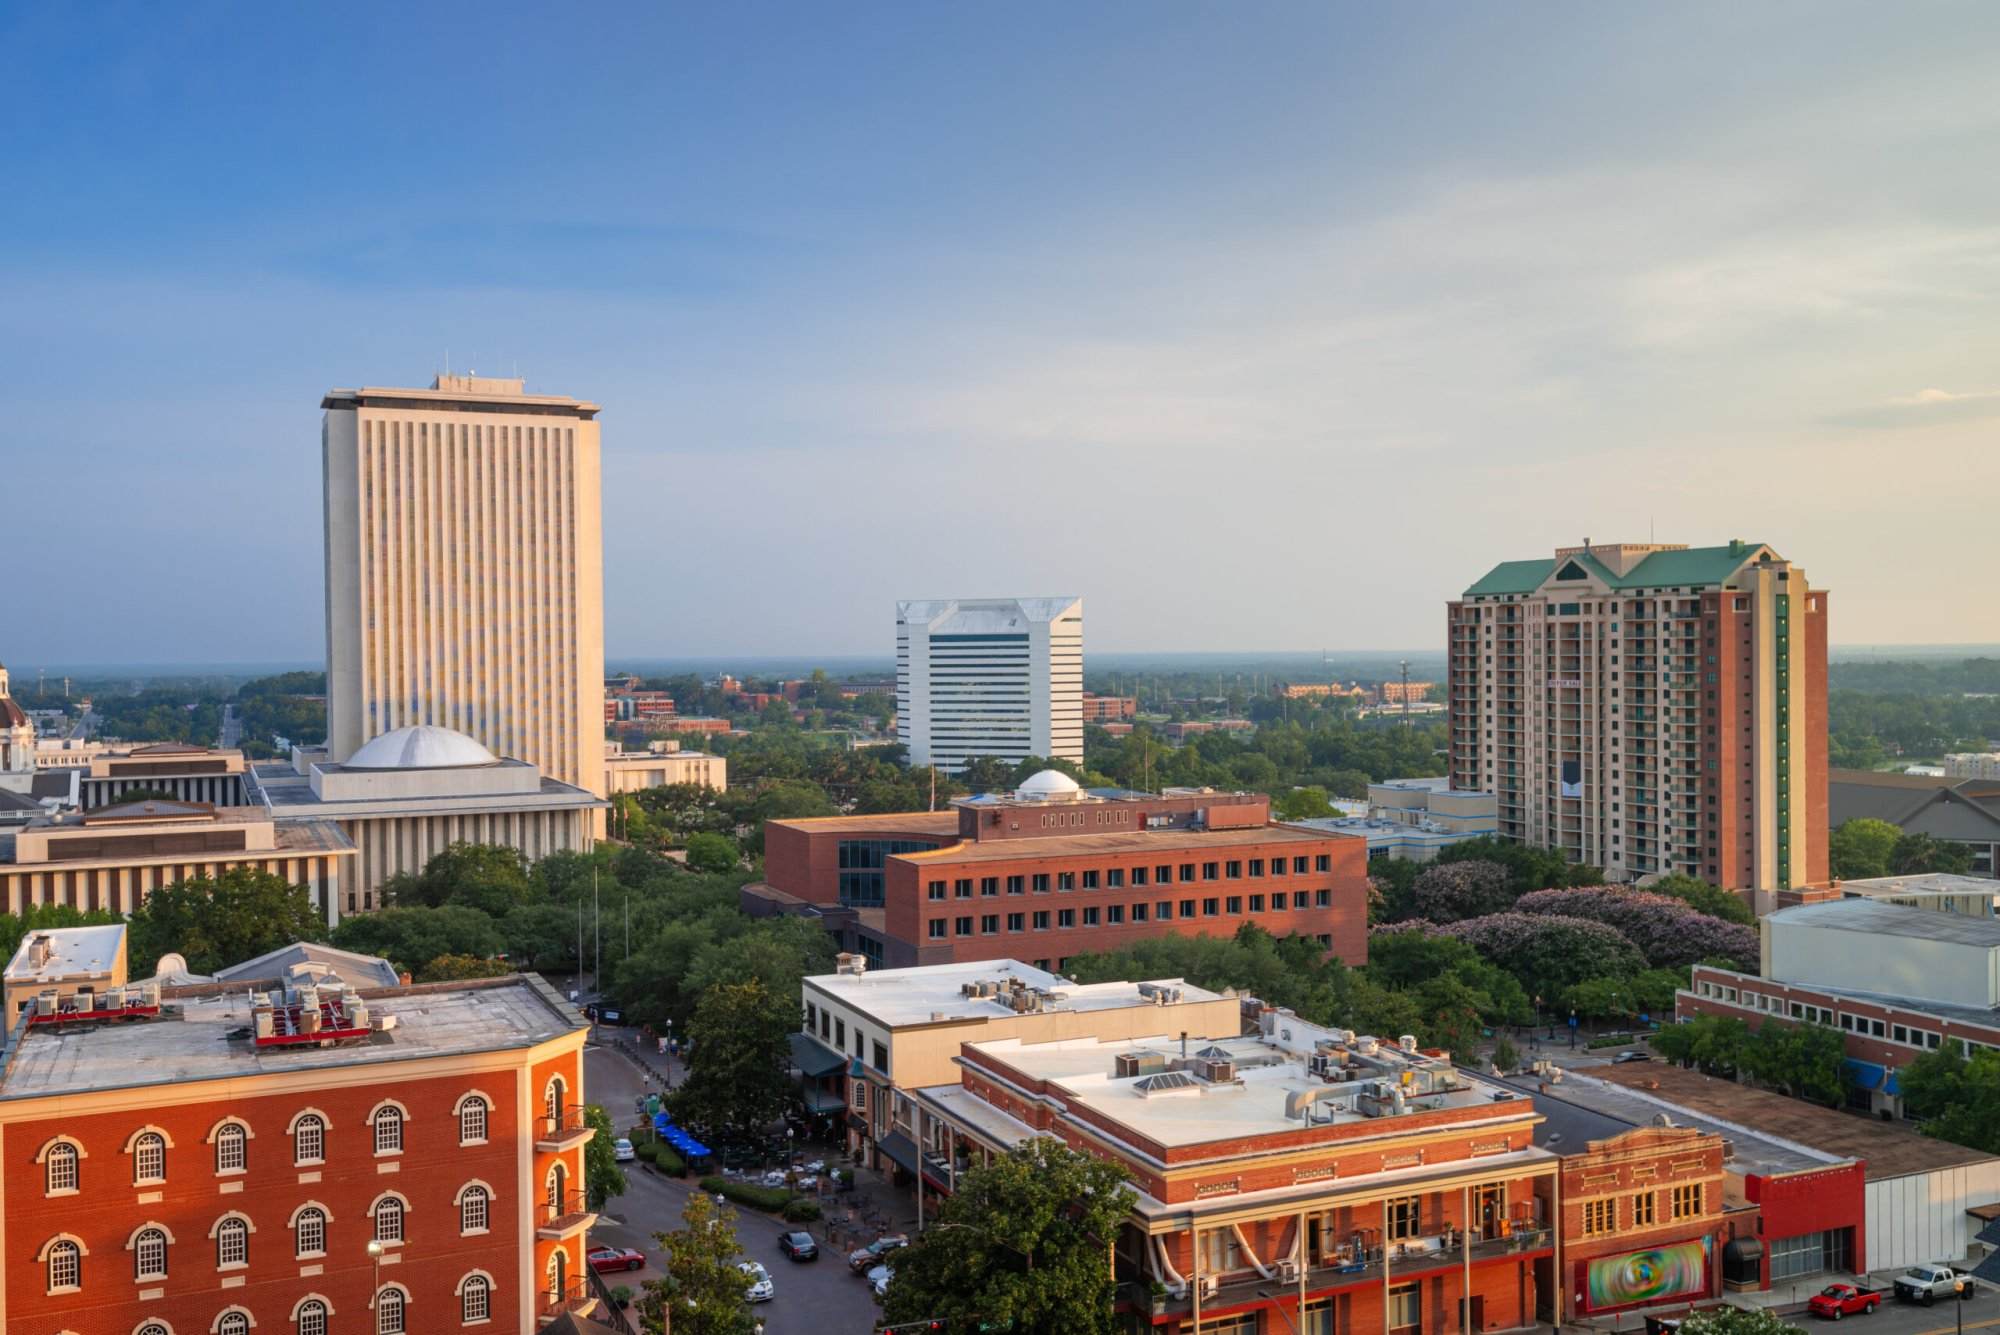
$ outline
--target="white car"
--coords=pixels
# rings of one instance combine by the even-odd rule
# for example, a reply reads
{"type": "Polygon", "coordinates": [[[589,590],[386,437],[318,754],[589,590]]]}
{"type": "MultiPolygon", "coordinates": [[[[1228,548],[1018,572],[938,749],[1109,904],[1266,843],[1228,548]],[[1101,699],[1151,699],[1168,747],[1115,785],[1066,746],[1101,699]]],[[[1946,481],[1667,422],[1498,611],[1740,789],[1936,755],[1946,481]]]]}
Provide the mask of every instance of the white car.
{"type": "Polygon", "coordinates": [[[893,1269],[886,1264],[876,1266],[869,1271],[866,1277],[870,1284],[875,1295],[879,1298],[885,1297],[889,1285],[893,1278],[893,1269]]]}
{"type": "Polygon", "coordinates": [[[745,1297],[752,1304],[771,1301],[775,1295],[774,1282],[766,1269],[761,1263],[747,1261],[739,1263],[738,1268],[750,1282],[745,1297]]]}
{"type": "Polygon", "coordinates": [[[635,1160],[636,1156],[632,1142],[627,1138],[619,1138],[614,1143],[614,1157],[616,1161],[623,1162],[635,1160]]]}
{"type": "Polygon", "coordinates": [[[773,1169],[766,1172],[761,1179],[761,1184],[766,1187],[782,1187],[786,1185],[787,1175],[783,1169],[773,1169]]]}

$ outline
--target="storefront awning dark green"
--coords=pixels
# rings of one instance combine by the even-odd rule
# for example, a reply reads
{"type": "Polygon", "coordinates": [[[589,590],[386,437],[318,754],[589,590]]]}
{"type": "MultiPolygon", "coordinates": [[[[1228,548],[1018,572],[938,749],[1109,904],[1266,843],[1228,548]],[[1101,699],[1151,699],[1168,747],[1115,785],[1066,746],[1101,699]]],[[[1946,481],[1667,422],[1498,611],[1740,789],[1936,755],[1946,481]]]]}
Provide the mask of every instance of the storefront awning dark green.
{"type": "Polygon", "coordinates": [[[794,1032],[789,1037],[793,1065],[806,1077],[819,1078],[839,1072],[846,1059],[806,1033],[794,1032]]]}

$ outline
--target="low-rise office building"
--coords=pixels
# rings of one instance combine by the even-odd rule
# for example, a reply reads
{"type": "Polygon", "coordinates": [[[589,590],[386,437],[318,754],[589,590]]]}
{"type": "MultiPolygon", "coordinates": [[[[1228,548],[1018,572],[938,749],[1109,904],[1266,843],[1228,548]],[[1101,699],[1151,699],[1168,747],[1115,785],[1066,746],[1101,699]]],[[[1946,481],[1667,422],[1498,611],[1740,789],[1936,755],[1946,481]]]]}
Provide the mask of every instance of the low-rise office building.
{"type": "Polygon", "coordinates": [[[202,802],[218,806],[238,806],[246,804],[244,783],[245,759],[241,751],[181,743],[159,743],[97,753],[88,759],[81,781],[81,802],[87,809],[114,804],[137,792],[159,793],[176,800],[202,802]]]}
{"type": "Polygon", "coordinates": [[[743,904],[752,913],[795,912],[818,915],[847,949],[887,966],[1024,957],[1058,973],[1073,954],[1113,950],[1138,939],[1171,933],[1225,935],[1252,921],[1279,935],[1308,935],[1352,965],[1366,961],[1366,846],[1362,840],[1270,823],[1267,796],[1174,788],[1158,795],[1112,790],[1085,791],[1061,772],[1044,770],[1011,794],[960,798],[949,812],[770,821],[765,828],[765,883],[746,887],[743,904]]]}
{"type": "Polygon", "coordinates": [[[334,825],[318,819],[279,823],[260,807],[217,807],[202,803],[147,800],[41,819],[0,833],[0,909],[17,914],[29,906],[51,904],[129,914],[159,887],[198,876],[215,877],[240,866],[266,871],[306,889],[322,910],[337,902],[356,852],[353,843],[334,825]]]}
{"type": "Polygon", "coordinates": [[[1937,873],[1921,873],[1835,882],[1833,888],[1841,898],[1863,898],[1910,907],[1987,918],[2000,917],[2000,883],[1990,877],[1937,873]]]}
{"type": "Polygon", "coordinates": [[[559,851],[587,851],[594,846],[594,818],[608,804],[585,790],[547,777],[527,761],[499,759],[471,737],[439,726],[412,726],[376,736],[338,765],[318,753],[295,752],[291,765],[272,763],[252,768],[252,793],[278,828],[335,828],[354,850],[353,867],[338,893],[320,903],[331,926],[344,916],[381,907],[382,885],[395,875],[420,872],[431,858],[457,842],[506,845],[532,861],[559,851]]]}
{"type": "Polygon", "coordinates": [[[104,1025],[96,1015],[24,1013],[14,1025],[0,1071],[0,1329],[11,1333],[296,1332],[300,1335],[476,1328],[531,1334],[542,1322],[595,1308],[585,1266],[586,1232],[596,1218],[585,1205],[582,1047],[586,1022],[539,979],[521,976],[405,989],[323,987],[278,976],[246,991],[243,984],[112,989],[128,1023],[104,1025]]]}
{"type": "Polygon", "coordinates": [[[1970,753],[1953,753],[1945,756],[1941,768],[1947,777],[2000,780],[2000,751],[1970,753]]]}
{"type": "Polygon", "coordinates": [[[1885,820],[1907,834],[1921,834],[1965,847],[1972,857],[1971,873],[1985,878],[2000,876],[2000,777],[1903,774],[1837,769],[1829,772],[1830,822],[1835,827],[1854,818],[1885,820]]]}
{"type": "Polygon", "coordinates": [[[685,751],[675,741],[655,741],[643,752],[627,752],[615,744],[608,745],[605,761],[607,792],[612,795],[670,785],[695,784],[719,793],[727,790],[727,761],[724,757],[700,751],[685,751]]]}
{"type": "Polygon", "coordinates": [[[1380,855],[1421,862],[1433,861],[1442,850],[1468,840],[1495,835],[1497,831],[1497,801],[1494,794],[1451,789],[1449,779],[1440,777],[1398,780],[1369,784],[1365,813],[1286,822],[1302,828],[1365,839],[1370,857],[1380,855]]]}
{"type": "Polygon", "coordinates": [[[962,1043],[1015,1036],[1044,1041],[1186,1033],[1197,1039],[1231,1037],[1242,1027],[1239,1001],[1174,979],[1077,985],[1044,970],[1003,959],[870,971],[860,955],[842,955],[837,973],[802,979],[803,1027],[792,1043],[809,1110],[824,1117],[844,1112],[848,1146],[870,1164],[910,1181],[921,1171],[933,1190],[950,1189],[958,1156],[942,1145],[934,1146],[920,1169],[916,1147],[921,1142],[911,1090],[955,1080],[962,1043]]]}

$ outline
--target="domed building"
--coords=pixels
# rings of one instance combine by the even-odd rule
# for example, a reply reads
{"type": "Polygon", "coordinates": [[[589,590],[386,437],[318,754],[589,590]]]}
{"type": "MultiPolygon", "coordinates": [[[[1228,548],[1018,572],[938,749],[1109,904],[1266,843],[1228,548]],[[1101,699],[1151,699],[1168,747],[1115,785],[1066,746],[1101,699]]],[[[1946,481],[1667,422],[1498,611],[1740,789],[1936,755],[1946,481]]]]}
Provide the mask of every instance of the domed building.
{"type": "Polygon", "coordinates": [[[557,851],[587,851],[594,843],[593,815],[607,804],[583,789],[546,777],[533,763],[500,757],[463,732],[435,725],[413,725],[383,733],[362,744],[340,764],[297,751],[291,764],[266,764],[253,770],[252,789],[278,822],[332,822],[358,850],[334,904],[325,905],[329,920],[382,907],[381,886],[394,875],[420,872],[431,858],[458,841],[512,847],[532,862],[557,851]]]}

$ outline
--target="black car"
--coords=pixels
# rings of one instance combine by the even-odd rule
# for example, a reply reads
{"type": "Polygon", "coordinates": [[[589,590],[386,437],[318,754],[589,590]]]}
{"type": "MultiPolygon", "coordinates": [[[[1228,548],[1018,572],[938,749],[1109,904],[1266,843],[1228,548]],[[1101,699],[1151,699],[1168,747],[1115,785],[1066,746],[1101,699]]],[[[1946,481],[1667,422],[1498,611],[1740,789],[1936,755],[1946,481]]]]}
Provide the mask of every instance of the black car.
{"type": "Polygon", "coordinates": [[[792,1261],[799,1262],[816,1260],[818,1254],[816,1242],[810,1233],[803,1231],[791,1231],[780,1236],[779,1243],[780,1247],[792,1261]]]}

